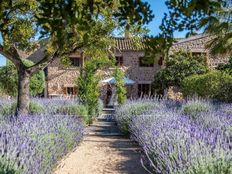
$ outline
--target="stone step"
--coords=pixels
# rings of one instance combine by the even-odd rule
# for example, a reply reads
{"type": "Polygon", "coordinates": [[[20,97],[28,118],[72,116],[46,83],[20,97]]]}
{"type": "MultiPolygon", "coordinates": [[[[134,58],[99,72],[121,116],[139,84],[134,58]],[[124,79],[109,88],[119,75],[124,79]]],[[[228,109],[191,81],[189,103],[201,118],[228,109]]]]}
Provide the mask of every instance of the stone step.
{"type": "Polygon", "coordinates": [[[115,113],[115,109],[111,108],[104,108],[102,112],[104,114],[114,114],[115,113]]]}
{"type": "Polygon", "coordinates": [[[88,132],[90,133],[86,133],[85,135],[92,136],[122,136],[122,134],[120,133],[100,133],[92,132],[88,132]]]}
{"type": "MultiPolygon", "coordinates": [[[[98,117],[96,121],[89,127],[88,127],[86,132],[85,135],[102,136],[122,136],[122,134],[118,128],[117,124],[114,118],[114,114],[102,114],[102,115],[98,117]]],[[[113,111],[111,108],[110,112],[113,111]]]]}
{"type": "Polygon", "coordinates": [[[115,124],[116,120],[114,119],[109,119],[101,118],[97,118],[97,121],[100,122],[105,122],[107,123],[114,122],[115,124]]]}

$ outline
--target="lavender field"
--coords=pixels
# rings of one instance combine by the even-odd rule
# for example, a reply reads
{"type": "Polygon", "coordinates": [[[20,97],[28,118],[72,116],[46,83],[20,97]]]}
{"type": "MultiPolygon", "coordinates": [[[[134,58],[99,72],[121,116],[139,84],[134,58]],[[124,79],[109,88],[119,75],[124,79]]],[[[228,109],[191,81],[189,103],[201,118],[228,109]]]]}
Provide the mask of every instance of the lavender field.
{"type": "Polygon", "coordinates": [[[197,99],[188,101],[188,102],[179,103],[163,100],[154,99],[152,100],[146,100],[130,101],[116,110],[116,119],[123,133],[129,133],[132,139],[139,143],[139,144],[143,150],[143,156],[141,159],[142,164],[149,173],[162,174],[232,174],[232,104],[214,103],[197,99]]]}
{"type": "Polygon", "coordinates": [[[32,99],[30,106],[30,115],[25,116],[21,116],[17,119],[12,117],[13,109],[15,104],[13,100],[9,100],[1,99],[0,102],[0,174],[30,174],[51,173],[57,162],[59,160],[79,143],[82,139],[84,131],[84,126],[83,122],[77,114],[85,114],[84,108],[81,106],[76,109],[73,109],[77,102],[73,100],[53,99],[55,100],[43,99],[32,99]]]}

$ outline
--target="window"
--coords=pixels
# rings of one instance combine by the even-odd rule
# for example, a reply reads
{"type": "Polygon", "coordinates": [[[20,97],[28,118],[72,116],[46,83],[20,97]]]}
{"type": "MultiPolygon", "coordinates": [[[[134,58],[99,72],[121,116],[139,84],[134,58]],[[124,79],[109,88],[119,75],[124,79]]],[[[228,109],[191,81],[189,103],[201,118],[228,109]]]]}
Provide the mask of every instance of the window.
{"type": "Polygon", "coordinates": [[[206,56],[208,55],[204,52],[192,52],[192,55],[195,56],[206,56]]]}
{"type": "Polygon", "coordinates": [[[153,67],[154,65],[154,63],[148,62],[147,63],[144,59],[144,57],[139,57],[139,66],[142,67],[153,67]]]}
{"type": "Polygon", "coordinates": [[[151,88],[151,84],[138,84],[138,96],[140,97],[144,96],[148,96],[153,95],[151,88]]]}
{"type": "Polygon", "coordinates": [[[48,67],[44,68],[44,71],[45,77],[48,77],[48,67]]]}
{"type": "Polygon", "coordinates": [[[161,66],[163,65],[163,61],[164,61],[163,57],[160,57],[159,61],[158,59],[158,65],[161,66]]]}
{"type": "Polygon", "coordinates": [[[81,58],[77,57],[72,57],[70,58],[71,64],[72,66],[79,67],[81,66],[81,58]]]}
{"type": "Polygon", "coordinates": [[[115,57],[116,59],[116,66],[122,66],[123,64],[123,57],[121,56],[117,56],[115,57]]]}
{"type": "Polygon", "coordinates": [[[76,95],[76,88],[74,87],[67,87],[66,90],[66,94],[69,95],[76,95]]]}

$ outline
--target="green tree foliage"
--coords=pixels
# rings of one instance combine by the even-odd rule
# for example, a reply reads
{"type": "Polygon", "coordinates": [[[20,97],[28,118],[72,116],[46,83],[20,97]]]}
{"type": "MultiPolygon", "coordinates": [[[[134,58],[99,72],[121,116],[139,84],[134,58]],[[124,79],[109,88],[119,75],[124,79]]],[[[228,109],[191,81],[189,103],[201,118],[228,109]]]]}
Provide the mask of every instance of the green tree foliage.
{"type": "Polygon", "coordinates": [[[232,92],[231,94],[232,88],[232,76],[224,72],[217,71],[213,71],[208,73],[200,75],[194,75],[187,77],[183,80],[182,88],[185,96],[192,96],[197,95],[201,97],[213,99],[216,99],[222,101],[228,102],[232,102],[232,92]]]}
{"type": "MultiPolygon", "coordinates": [[[[171,30],[168,33],[173,33],[175,31],[181,31],[185,30],[189,31],[188,35],[195,33],[202,29],[207,33],[213,36],[211,41],[207,45],[210,49],[212,54],[231,53],[231,49],[232,29],[231,31],[232,15],[231,11],[232,5],[232,0],[206,0],[202,1],[198,0],[166,0],[166,4],[169,10],[168,14],[165,15],[164,21],[160,28],[164,28],[168,25],[171,30]]],[[[167,33],[167,32],[167,30],[162,30],[163,33],[167,33]]],[[[170,34],[169,37],[173,37],[170,34]]]]}
{"type": "Polygon", "coordinates": [[[126,99],[126,91],[125,84],[124,80],[125,76],[124,72],[121,69],[117,68],[116,67],[114,74],[115,81],[116,93],[117,100],[118,104],[122,104],[125,103],[126,99]]]}
{"type": "MultiPolygon", "coordinates": [[[[8,61],[6,66],[0,68],[0,80],[1,78],[0,84],[1,92],[2,90],[5,95],[13,96],[17,96],[18,92],[17,83],[18,83],[17,70],[14,64],[9,61],[8,61]]],[[[30,94],[31,96],[35,96],[42,93],[44,89],[45,83],[45,76],[43,71],[40,71],[38,72],[32,76],[31,75],[30,86],[30,94]]],[[[28,66],[32,66],[33,64],[34,63],[28,60],[23,60],[24,64],[28,66]]]]}
{"type": "Polygon", "coordinates": [[[8,61],[6,66],[0,68],[0,90],[1,90],[3,94],[11,96],[16,96],[17,92],[17,80],[16,73],[17,75],[16,69],[14,65],[8,61]]]}
{"type": "Polygon", "coordinates": [[[232,75],[232,56],[231,56],[228,63],[226,64],[220,64],[217,68],[217,70],[224,71],[231,75],[232,75]]]}
{"type": "Polygon", "coordinates": [[[31,76],[45,67],[54,59],[60,57],[66,57],[71,53],[88,46],[94,45],[97,46],[100,41],[110,36],[115,28],[128,26],[130,24],[141,26],[150,22],[153,17],[152,12],[149,5],[141,0],[130,0],[130,2],[122,0],[77,0],[73,1],[61,0],[11,0],[7,1],[1,1],[0,6],[0,33],[3,39],[3,43],[0,46],[0,53],[8,59],[12,61],[17,68],[18,72],[18,102],[16,115],[27,114],[29,105],[29,85],[28,81],[31,76]],[[42,44],[45,50],[43,59],[37,63],[29,67],[22,62],[22,58],[18,52],[19,49],[23,51],[30,51],[38,46],[38,42],[42,44]],[[41,36],[39,40],[35,40],[36,36],[41,36]]]}
{"type": "Polygon", "coordinates": [[[195,74],[203,74],[207,72],[208,70],[206,62],[206,57],[204,56],[195,56],[188,52],[177,52],[175,53],[171,54],[166,63],[166,67],[157,73],[154,78],[153,87],[156,92],[161,93],[162,93],[164,89],[168,88],[170,86],[175,86],[180,87],[182,82],[185,77],[195,74]]]}
{"type": "Polygon", "coordinates": [[[98,71],[108,66],[112,63],[109,59],[107,54],[103,54],[100,50],[99,54],[95,54],[95,56],[85,62],[85,64],[81,72],[81,74],[77,81],[78,90],[78,94],[81,102],[87,107],[88,111],[89,119],[89,123],[91,123],[93,115],[94,117],[98,108],[98,99],[100,95],[99,88],[100,75],[98,71]]]}

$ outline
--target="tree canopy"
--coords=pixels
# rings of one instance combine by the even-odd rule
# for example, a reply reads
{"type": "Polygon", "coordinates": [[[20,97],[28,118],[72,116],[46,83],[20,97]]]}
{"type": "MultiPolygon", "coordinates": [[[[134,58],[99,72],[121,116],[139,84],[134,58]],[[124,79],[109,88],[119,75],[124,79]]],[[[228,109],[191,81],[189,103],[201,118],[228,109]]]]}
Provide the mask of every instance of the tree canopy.
{"type": "Polygon", "coordinates": [[[166,0],[166,4],[169,10],[167,14],[166,13],[161,26],[162,35],[166,37],[173,37],[174,31],[185,31],[183,30],[190,32],[186,35],[188,36],[203,30],[206,33],[212,36],[212,40],[207,45],[210,49],[212,54],[231,53],[231,49],[232,45],[231,43],[232,35],[232,29],[231,25],[232,21],[232,12],[231,14],[232,6],[232,0],[203,0],[205,1],[197,0],[166,0]]]}
{"type": "Polygon", "coordinates": [[[141,0],[130,0],[128,1],[120,0],[38,0],[6,0],[0,2],[0,33],[3,39],[3,43],[0,46],[0,53],[12,62],[16,66],[19,78],[18,79],[18,101],[17,110],[21,113],[26,114],[29,106],[29,91],[28,80],[30,76],[47,66],[50,62],[59,57],[62,58],[66,57],[71,53],[86,47],[98,47],[102,48],[106,45],[105,42],[112,34],[115,28],[119,28],[121,27],[130,30],[132,25],[138,26],[137,29],[141,29],[141,27],[151,21],[153,17],[152,12],[148,3],[141,0]],[[44,56],[39,62],[29,67],[24,64],[20,56],[19,51],[30,52],[42,45],[44,52],[44,56]]]}

